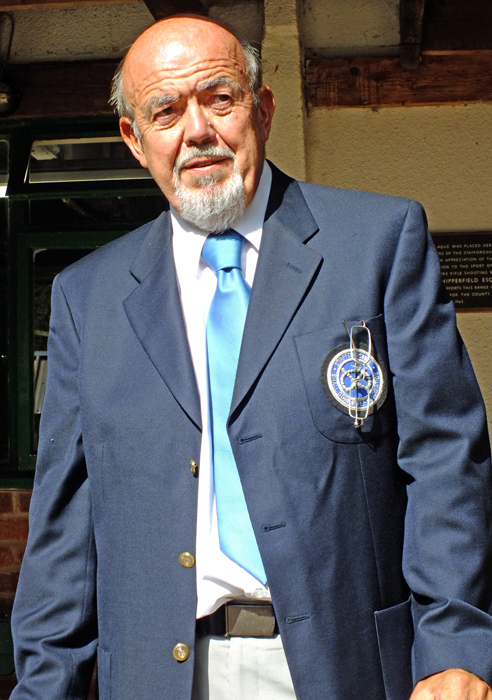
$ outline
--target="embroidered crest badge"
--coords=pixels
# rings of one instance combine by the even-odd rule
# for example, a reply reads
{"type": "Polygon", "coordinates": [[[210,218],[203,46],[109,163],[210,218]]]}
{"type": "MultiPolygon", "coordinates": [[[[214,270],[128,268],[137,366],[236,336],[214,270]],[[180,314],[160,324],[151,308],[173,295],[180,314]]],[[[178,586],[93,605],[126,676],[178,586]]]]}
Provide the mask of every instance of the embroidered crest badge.
{"type": "Polygon", "coordinates": [[[329,353],[322,365],[321,381],[326,394],[331,402],[337,409],[353,418],[355,427],[360,427],[366,418],[382,405],[387,395],[387,376],[384,364],[377,360],[373,353],[372,342],[370,332],[365,323],[351,327],[350,334],[350,342],[338,346],[329,353]],[[356,343],[354,329],[363,329],[367,336],[368,343],[356,343]]]}

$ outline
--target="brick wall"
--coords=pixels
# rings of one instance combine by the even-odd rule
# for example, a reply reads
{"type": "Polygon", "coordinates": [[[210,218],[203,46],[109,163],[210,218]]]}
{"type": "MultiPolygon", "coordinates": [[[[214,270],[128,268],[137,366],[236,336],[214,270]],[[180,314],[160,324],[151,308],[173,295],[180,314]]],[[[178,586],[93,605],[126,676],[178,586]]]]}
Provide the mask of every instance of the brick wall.
{"type": "MultiPolygon", "coordinates": [[[[20,567],[26,544],[28,532],[28,516],[31,494],[29,490],[0,489],[0,700],[7,700],[16,682],[15,674],[10,667],[11,663],[4,628],[2,636],[2,625],[5,627],[10,619],[20,567]]],[[[87,700],[94,700],[96,696],[95,689],[96,683],[94,678],[87,700]]]]}
{"type": "MultiPolygon", "coordinates": [[[[28,516],[31,492],[26,490],[0,490],[0,619],[4,625],[9,621],[23,555],[25,549],[28,531],[28,516]]],[[[1,646],[4,652],[1,656],[2,664],[0,679],[0,700],[7,700],[16,682],[15,675],[12,671],[13,662],[8,654],[8,641],[6,637],[7,630],[3,629],[4,635],[1,646]]]]}

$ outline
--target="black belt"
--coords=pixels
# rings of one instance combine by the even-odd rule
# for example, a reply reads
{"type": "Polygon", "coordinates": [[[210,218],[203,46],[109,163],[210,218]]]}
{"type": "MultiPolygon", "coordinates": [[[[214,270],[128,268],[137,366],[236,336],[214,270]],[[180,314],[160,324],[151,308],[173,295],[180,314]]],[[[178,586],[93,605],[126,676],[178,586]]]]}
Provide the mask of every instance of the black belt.
{"type": "Polygon", "coordinates": [[[227,603],[218,608],[213,614],[197,619],[196,630],[197,637],[207,635],[225,637],[272,637],[278,634],[278,628],[273,607],[271,603],[251,604],[227,603]]]}

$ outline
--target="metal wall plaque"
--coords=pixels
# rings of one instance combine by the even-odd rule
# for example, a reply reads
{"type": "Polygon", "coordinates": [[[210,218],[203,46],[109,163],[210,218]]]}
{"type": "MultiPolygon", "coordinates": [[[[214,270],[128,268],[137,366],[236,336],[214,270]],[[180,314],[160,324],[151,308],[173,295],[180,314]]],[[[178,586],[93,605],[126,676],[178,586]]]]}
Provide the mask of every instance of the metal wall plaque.
{"type": "Polygon", "coordinates": [[[492,310],[492,232],[477,232],[475,233],[445,233],[432,235],[439,257],[443,281],[446,288],[454,302],[457,311],[473,309],[481,310],[488,309],[492,310]]]}

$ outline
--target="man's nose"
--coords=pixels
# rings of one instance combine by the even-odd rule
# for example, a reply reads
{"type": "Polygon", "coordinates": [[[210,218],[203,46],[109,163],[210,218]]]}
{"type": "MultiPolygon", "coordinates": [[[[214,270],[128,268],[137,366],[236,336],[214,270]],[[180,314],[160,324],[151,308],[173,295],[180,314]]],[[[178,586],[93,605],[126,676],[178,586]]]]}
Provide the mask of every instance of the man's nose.
{"type": "Polygon", "coordinates": [[[186,145],[196,145],[212,141],[216,137],[216,132],[209,122],[205,109],[201,105],[196,102],[190,102],[187,107],[187,112],[186,117],[185,128],[183,137],[186,145]]]}

